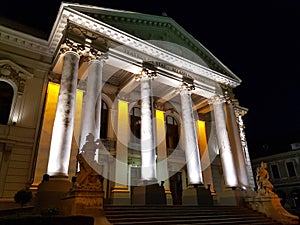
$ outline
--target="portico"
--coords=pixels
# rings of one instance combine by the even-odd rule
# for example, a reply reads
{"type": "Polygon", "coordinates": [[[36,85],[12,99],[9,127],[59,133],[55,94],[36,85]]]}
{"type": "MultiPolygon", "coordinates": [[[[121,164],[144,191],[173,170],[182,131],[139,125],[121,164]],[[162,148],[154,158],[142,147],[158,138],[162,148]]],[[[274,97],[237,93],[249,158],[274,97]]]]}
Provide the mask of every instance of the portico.
{"type": "MultiPolygon", "coordinates": [[[[59,18],[53,32],[53,39],[60,39],[59,44],[50,43],[57,54],[53,64],[49,85],[56,84],[60,88],[57,101],[52,102],[48,101],[45,105],[57,104],[51,115],[54,119],[53,130],[46,130],[52,134],[44,143],[50,142],[47,172],[37,169],[35,183],[43,172],[50,175],[50,180],[59,179],[68,180],[78,172],[78,167],[73,157],[79,152],[86,152],[86,159],[102,178],[105,202],[113,204],[131,204],[134,187],[155,184],[164,190],[168,204],[174,204],[172,197],[187,193],[185,190],[201,186],[210,193],[220,193],[227,188],[251,188],[248,159],[244,158],[246,148],[241,143],[241,131],[236,121],[243,119],[235,114],[238,102],[233,93],[233,89],[240,83],[239,78],[226,68],[216,67],[206,64],[207,57],[217,60],[202,48],[207,56],[203,58],[188,49],[178,54],[178,46],[170,41],[147,41],[107,24],[83,15],[85,9],[70,10],[69,5],[63,4],[60,12],[63,16],[59,18]],[[87,151],[84,147],[90,133],[93,137],[91,146],[87,151]],[[82,92],[83,98],[76,99],[76,92],[82,92]],[[170,181],[174,174],[178,175],[177,180],[170,181]],[[201,129],[197,126],[201,121],[203,125],[201,129]]],[[[40,146],[40,158],[47,146],[40,146]]],[[[103,14],[101,7],[94,13],[103,14]]],[[[170,22],[169,26],[180,29],[170,22]]]]}

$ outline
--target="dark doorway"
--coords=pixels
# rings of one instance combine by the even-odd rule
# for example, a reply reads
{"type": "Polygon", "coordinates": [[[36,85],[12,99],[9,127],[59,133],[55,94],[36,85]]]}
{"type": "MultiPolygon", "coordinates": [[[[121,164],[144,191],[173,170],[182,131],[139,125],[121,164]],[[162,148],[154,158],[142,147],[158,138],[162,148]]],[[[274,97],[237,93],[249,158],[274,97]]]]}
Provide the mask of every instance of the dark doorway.
{"type": "Polygon", "coordinates": [[[2,81],[0,81],[0,110],[1,108],[0,115],[0,124],[2,124],[6,125],[8,122],[12,104],[14,93],[14,91],[12,87],[9,83],[2,81]]]}
{"type": "Polygon", "coordinates": [[[169,180],[170,182],[170,189],[172,197],[173,203],[173,205],[182,205],[182,173],[180,172],[176,172],[175,174],[171,176],[169,180]]]}

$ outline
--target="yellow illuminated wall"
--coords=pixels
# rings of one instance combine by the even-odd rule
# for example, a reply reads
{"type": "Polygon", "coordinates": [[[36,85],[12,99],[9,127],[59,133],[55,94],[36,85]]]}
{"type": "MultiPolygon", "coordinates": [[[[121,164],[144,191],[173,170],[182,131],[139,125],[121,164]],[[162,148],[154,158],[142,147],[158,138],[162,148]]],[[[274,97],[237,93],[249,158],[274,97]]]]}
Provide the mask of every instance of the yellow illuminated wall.
{"type": "Polygon", "coordinates": [[[201,121],[199,120],[197,121],[198,133],[198,140],[200,152],[201,157],[203,155],[207,148],[207,139],[206,134],[205,121],[201,121]]]}
{"type": "Polygon", "coordinates": [[[206,126],[206,125],[205,121],[197,120],[197,126],[198,142],[201,159],[201,163],[203,174],[204,184],[210,184],[212,189],[214,188],[213,185],[212,175],[211,168],[211,163],[209,151],[207,143],[206,126]]]}
{"type": "MultiPolygon", "coordinates": [[[[48,160],[52,133],[52,129],[53,127],[58,97],[60,85],[50,82],[48,84],[46,101],[45,105],[43,121],[41,134],[39,144],[38,155],[36,165],[34,180],[34,185],[38,185],[41,181],[43,176],[47,171],[48,160]]],[[[70,162],[69,175],[70,177],[75,175],[76,167],[76,157],[78,146],[77,146],[79,138],[80,125],[81,117],[82,104],[83,92],[77,89],[76,98],[76,106],[74,122],[74,131],[72,144],[72,148],[70,162]]]]}
{"type": "Polygon", "coordinates": [[[157,145],[164,144],[165,146],[165,138],[166,134],[165,129],[164,112],[159,110],[156,110],[156,126],[157,138],[156,142],[157,140],[157,145]]]}

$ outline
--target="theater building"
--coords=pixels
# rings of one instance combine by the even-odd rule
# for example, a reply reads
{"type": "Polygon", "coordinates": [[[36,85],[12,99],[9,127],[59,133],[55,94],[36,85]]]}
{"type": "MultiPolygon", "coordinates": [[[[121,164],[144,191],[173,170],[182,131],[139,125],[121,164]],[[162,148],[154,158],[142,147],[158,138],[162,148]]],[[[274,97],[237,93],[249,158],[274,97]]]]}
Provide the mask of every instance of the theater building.
{"type": "Polygon", "coordinates": [[[240,79],[172,18],[77,4],[62,3],[48,39],[44,39],[5,25],[0,25],[0,107],[1,111],[0,126],[0,198],[2,202],[13,201],[14,194],[19,190],[28,187],[36,193],[46,173],[52,179],[71,183],[79,169],[76,155],[82,152],[93,151],[86,159],[94,169],[101,175],[104,194],[104,202],[112,204],[133,204],[133,187],[155,183],[163,185],[167,198],[167,205],[183,204],[190,188],[201,186],[210,191],[216,203],[222,203],[222,197],[227,190],[236,191],[251,190],[255,187],[243,124],[243,117],[248,110],[240,105],[233,90],[242,83],[240,79]]]}

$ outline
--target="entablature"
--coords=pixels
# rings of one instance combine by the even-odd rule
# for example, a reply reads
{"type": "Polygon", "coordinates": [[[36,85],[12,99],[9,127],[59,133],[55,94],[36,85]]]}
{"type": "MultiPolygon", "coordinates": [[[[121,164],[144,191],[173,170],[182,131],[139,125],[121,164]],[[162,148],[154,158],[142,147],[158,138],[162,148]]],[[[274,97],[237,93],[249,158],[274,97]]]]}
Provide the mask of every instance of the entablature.
{"type": "MultiPolygon", "coordinates": [[[[167,62],[169,66],[180,68],[182,71],[186,71],[193,74],[195,80],[206,78],[215,82],[227,85],[233,87],[239,86],[240,81],[200,65],[174,54],[151,44],[134,36],[133,36],[118,29],[72,9],[67,7],[65,9],[62,5],[61,14],[57,21],[50,38],[49,43],[49,51],[53,53],[57,51],[58,45],[63,37],[63,29],[67,26],[68,22],[75,24],[111,41],[111,43],[118,43],[118,51],[143,61],[149,61],[150,58],[154,58],[158,63],[167,62]],[[144,56],[148,57],[145,60],[144,56]]],[[[110,47],[108,51],[112,51],[110,47]]]]}

